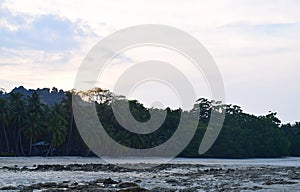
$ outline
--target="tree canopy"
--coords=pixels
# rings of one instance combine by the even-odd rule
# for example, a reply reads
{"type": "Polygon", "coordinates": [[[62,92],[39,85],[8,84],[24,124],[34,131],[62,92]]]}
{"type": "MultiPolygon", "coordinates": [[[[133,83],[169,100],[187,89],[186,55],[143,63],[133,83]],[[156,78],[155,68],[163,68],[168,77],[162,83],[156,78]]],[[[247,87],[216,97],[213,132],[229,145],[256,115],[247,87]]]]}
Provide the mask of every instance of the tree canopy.
{"type": "MultiPolygon", "coordinates": [[[[84,92],[76,92],[75,90],[63,92],[53,88],[49,94],[64,94],[63,99],[51,104],[43,103],[39,93],[31,90],[31,95],[25,95],[17,92],[6,93],[4,97],[0,97],[0,156],[64,155],[78,155],[87,156],[93,154],[85,144],[81,138],[73,117],[72,104],[72,95],[76,95],[81,98],[83,102],[95,102],[98,117],[108,134],[120,144],[133,148],[141,149],[157,146],[167,141],[175,132],[181,116],[183,112],[192,113],[193,110],[189,111],[184,111],[181,109],[151,109],[144,107],[144,105],[136,100],[129,101],[125,98],[112,93],[108,90],[97,88],[84,92]],[[112,109],[112,102],[121,102],[128,101],[132,116],[137,120],[142,122],[150,119],[150,110],[165,111],[167,115],[165,120],[161,127],[152,133],[140,135],[129,131],[123,128],[117,120],[112,109]]],[[[198,126],[195,134],[189,145],[178,155],[182,157],[209,157],[232,158],[277,157],[290,156],[300,156],[300,121],[293,124],[282,124],[274,112],[270,112],[266,115],[262,116],[258,116],[244,113],[240,106],[224,104],[220,102],[213,101],[203,98],[199,98],[195,103],[194,109],[200,110],[198,126]],[[199,156],[198,149],[208,125],[211,113],[214,107],[218,107],[226,111],[223,127],[216,141],[207,153],[199,156]]],[[[47,97],[47,94],[43,93],[43,97],[47,97]]],[[[187,125],[186,129],[190,129],[187,125]]]]}

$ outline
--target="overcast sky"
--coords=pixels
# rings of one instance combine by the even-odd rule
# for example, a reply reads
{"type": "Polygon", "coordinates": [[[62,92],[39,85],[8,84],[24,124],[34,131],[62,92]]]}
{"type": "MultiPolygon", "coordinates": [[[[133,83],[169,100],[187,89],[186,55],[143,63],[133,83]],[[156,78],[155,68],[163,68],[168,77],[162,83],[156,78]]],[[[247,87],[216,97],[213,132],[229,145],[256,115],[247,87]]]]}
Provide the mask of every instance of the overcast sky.
{"type": "MultiPolygon", "coordinates": [[[[68,90],[74,86],[74,80],[79,66],[84,57],[93,46],[104,37],[120,29],[134,25],[143,24],[163,24],[178,28],[197,38],[208,50],[215,60],[223,77],[226,93],[226,102],[240,105],[247,112],[257,114],[265,114],[269,111],[276,111],[281,119],[285,122],[300,121],[300,77],[299,73],[300,69],[300,1],[296,0],[247,0],[179,1],[172,0],[168,1],[142,0],[99,1],[89,0],[82,1],[52,0],[35,1],[31,0],[24,1],[12,0],[6,1],[0,0],[0,86],[9,91],[16,86],[22,85],[27,88],[48,87],[54,86],[68,90]]],[[[109,89],[109,82],[102,83],[109,89]]],[[[122,64],[117,67],[122,69],[122,64]]]]}

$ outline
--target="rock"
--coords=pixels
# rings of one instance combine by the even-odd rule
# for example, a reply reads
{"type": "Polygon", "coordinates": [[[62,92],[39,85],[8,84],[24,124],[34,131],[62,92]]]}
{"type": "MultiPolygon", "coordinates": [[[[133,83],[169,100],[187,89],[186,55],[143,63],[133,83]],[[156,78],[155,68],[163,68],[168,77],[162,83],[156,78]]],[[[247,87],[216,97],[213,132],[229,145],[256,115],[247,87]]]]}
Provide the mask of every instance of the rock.
{"type": "Polygon", "coordinates": [[[143,182],[142,181],[138,179],[133,182],[139,183],[143,182]]]}
{"type": "Polygon", "coordinates": [[[258,190],[263,189],[263,188],[259,186],[255,186],[251,189],[256,190],[258,190]]]}
{"type": "Polygon", "coordinates": [[[5,169],[9,171],[18,171],[20,169],[16,167],[9,167],[5,166],[1,168],[4,169],[5,169]]]}
{"type": "Polygon", "coordinates": [[[296,184],[297,182],[288,181],[282,180],[276,180],[274,181],[268,181],[263,184],[266,185],[271,185],[278,184],[283,185],[296,184]]]}
{"type": "Polygon", "coordinates": [[[51,183],[44,183],[40,185],[44,188],[56,187],[58,185],[54,182],[49,182],[51,183]]]}
{"type": "Polygon", "coordinates": [[[177,190],[173,189],[164,188],[158,187],[157,187],[155,188],[154,188],[150,191],[153,192],[174,192],[177,190]]]}
{"type": "Polygon", "coordinates": [[[110,178],[106,179],[103,181],[103,184],[107,185],[110,184],[118,184],[118,182],[113,180],[110,178]]]}
{"type": "Polygon", "coordinates": [[[300,174],[295,172],[290,173],[288,174],[288,178],[294,180],[300,180],[300,174]]]}
{"type": "Polygon", "coordinates": [[[135,188],[140,186],[135,183],[129,182],[125,182],[120,184],[119,183],[119,188],[135,188]]]}
{"type": "Polygon", "coordinates": [[[143,188],[137,187],[133,187],[135,188],[123,189],[122,189],[117,192],[149,192],[149,190],[143,188]]]}
{"type": "Polygon", "coordinates": [[[0,188],[1,191],[14,190],[18,190],[18,188],[13,186],[8,186],[0,188]]]}
{"type": "Polygon", "coordinates": [[[167,182],[165,183],[169,183],[176,184],[179,182],[177,180],[173,179],[169,179],[165,181],[167,182]]]}

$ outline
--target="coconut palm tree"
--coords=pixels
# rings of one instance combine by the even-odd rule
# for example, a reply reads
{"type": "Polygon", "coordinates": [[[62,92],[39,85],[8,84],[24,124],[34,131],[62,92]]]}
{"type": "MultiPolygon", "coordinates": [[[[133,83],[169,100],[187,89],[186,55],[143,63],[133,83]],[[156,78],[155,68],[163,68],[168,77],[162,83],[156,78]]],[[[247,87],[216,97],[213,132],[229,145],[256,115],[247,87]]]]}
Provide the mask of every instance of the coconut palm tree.
{"type": "Polygon", "coordinates": [[[43,128],[44,128],[41,116],[40,114],[30,113],[29,113],[25,121],[24,129],[23,130],[24,134],[28,139],[29,137],[29,151],[27,155],[29,156],[32,155],[32,147],[33,143],[36,143],[37,139],[42,136],[44,131],[43,128]]]}
{"type": "Polygon", "coordinates": [[[43,105],[40,101],[40,97],[38,93],[37,92],[33,92],[31,96],[27,96],[27,100],[26,98],[27,104],[27,108],[29,113],[40,114],[42,114],[43,110],[43,105]]]}
{"type": "MultiPolygon", "coordinates": [[[[10,121],[12,125],[13,128],[14,126],[13,137],[13,145],[12,150],[16,150],[14,151],[16,155],[19,155],[21,150],[22,155],[25,155],[23,148],[22,141],[22,133],[21,131],[24,123],[26,111],[25,110],[25,103],[23,99],[22,98],[23,95],[19,93],[11,93],[9,99],[10,113],[11,111],[10,117],[11,117],[10,121]]],[[[10,152],[13,153],[13,151],[10,152]]]]}
{"type": "Polygon", "coordinates": [[[1,126],[3,133],[6,145],[6,149],[8,154],[10,150],[8,137],[7,130],[6,130],[8,123],[8,110],[7,101],[5,99],[1,98],[0,99],[0,120],[1,126]]]}
{"type": "Polygon", "coordinates": [[[73,129],[74,119],[72,107],[72,96],[75,92],[75,90],[70,90],[72,91],[66,92],[66,98],[63,99],[62,103],[64,106],[69,116],[69,123],[68,121],[69,127],[67,133],[67,140],[65,148],[66,152],[66,155],[69,155],[70,147],[70,145],[72,142],[73,129]]]}
{"type": "Polygon", "coordinates": [[[64,117],[63,114],[64,109],[59,104],[55,104],[51,112],[50,117],[51,117],[48,123],[48,130],[51,136],[50,141],[50,145],[47,153],[46,156],[51,155],[56,147],[58,147],[64,143],[67,130],[67,121],[64,117]]]}
{"type": "Polygon", "coordinates": [[[43,105],[40,101],[39,93],[33,92],[32,95],[27,97],[27,117],[25,122],[25,126],[23,131],[25,135],[25,136],[29,138],[29,150],[28,155],[32,155],[32,147],[33,143],[35,143],[38,137],[42,136],[43,132],[43,124],[44,124],[42,120],[43,112],[43,105]]]}

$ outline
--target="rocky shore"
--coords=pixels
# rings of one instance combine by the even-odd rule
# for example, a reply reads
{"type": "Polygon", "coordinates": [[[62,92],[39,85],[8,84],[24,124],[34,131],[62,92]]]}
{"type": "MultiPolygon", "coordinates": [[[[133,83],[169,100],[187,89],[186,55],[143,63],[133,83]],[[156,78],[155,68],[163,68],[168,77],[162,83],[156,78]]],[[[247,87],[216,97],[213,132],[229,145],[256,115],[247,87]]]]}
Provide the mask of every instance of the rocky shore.
{"type": "Polygon", "coordinates": [[[133,165],[121,166],[106,164],[69,164],[67,165],[34,165],[30,167],[26,166],[22,167],[14,166],[4,166],[0,168],[1,174],[13,174],[30,178],[33,180],[26,184],[20,184],[16,181],[14,185],[7,184],[2,187],[0,181],[0,190],[9,191],[101,191],[140,192],[150,191],[157,192],[165,192],[178,191],[182,192],[203,191],[300,191],[300,167],[266,166],[234,166],[183,164],[165,164],[156,166],[151,168],[137,169],[125,168],[133,165]],[[46,177],[41,183],[38,178],[51,174],[55,176],[63,174],[52,182],[50,176],[48,182],[46,177]],[[82,179],[77,179],[71,178],[72,174],[82,175],[82,179]],[[93,173],[93,177],[85,178],[85,174],[93,173]],[[33,174],[36,177],[32,178],[33,174]]]}

